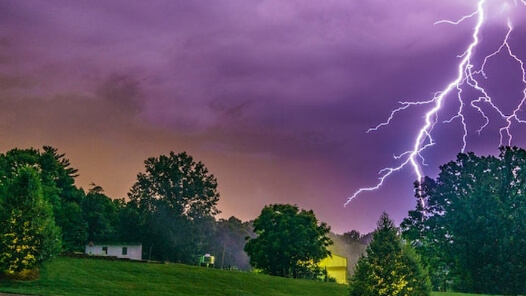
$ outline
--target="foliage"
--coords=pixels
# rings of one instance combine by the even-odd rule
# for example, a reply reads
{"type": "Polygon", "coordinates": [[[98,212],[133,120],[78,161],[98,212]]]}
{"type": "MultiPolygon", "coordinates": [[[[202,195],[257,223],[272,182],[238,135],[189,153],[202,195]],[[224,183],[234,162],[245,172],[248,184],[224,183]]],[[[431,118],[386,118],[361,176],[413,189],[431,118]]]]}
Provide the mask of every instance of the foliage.
{"type": "Polygon", "coordinates": [[[264,207],[259,217],[254,220],[253,225],[257,237],[249,240],[244,248],[250,258],[250,264],[268,274],[285,277],[317,278],[319,270],[316,270],[316,264],[331,253],[326,249],[333,242],[325,236],[331,229],[324,223],[319,224],[312,210],[301,210],[296,206],[284,204],[275,204],[264,207]]]}
{"type": "Polygon", "coordinates": [[[409,245],[403,243],[393,222],[385,212],[380,218],[377,224],[377,228],[372,240],[366,251],[367,255],[362,257],[358,262],[355,273],[350,281],[350,296],[391,296],[402,295],[406,296],[415,295],[430,295],[430,283],[426,270],[421,267],[419,258],[409,245]]]}
{"type": "Polygon", "coordinates": [[[472,153],[460,153],[456,160],[441,166],[441,172],[436,180],[428,178],[421,184],[417,184],[419,204],[403,223],[404,235],[415,245],[418,252],[422,254],[432,273],[435,288],[452,288],[458,291],[497,294],[522,294],[526,293],[526,215],[526,150],[517,148],[502,147],[499,156],[479,157],[472,153]]]}
{"type": "Polygon", "coordinates": [[[361,236],[360,232],[356,230],[352,230],[348,232],[347,232],[342,235],[346,242],[349,243],[357,242],[360,240],[361,236]]]}
{"type": "Polygon", "coordinates": [[[117,240],[124,242],[141,242],[143,237],[143,222],[142,217],[135,203],[131,202],[126,203],[123,199],[114,199],[113,201],[118,209],[118,215],[117,236],[117,240]]]}
{"type": "Polygon", "coordinates": [[[60,252],[61,245],[60,236],[60,230],[55,224],[50,206],[44,199],[39,177],[35,169],[30,167],[20,167],[14,175],[13,179],[3,184],[6,188],[0,217],[0,271],[10,275],[22,272],[37,267],[43,262],[51,258],[60,252]]]}
{"type": "Polygon", "coordinates": [[[88,241],[93,242],[117,241],[118,234],[117,233],[120,221],[119,220],[119,204],[114,201],[104,194],[103,188],[92,183],[92,188],[90,189],[81,203],[82,211],[84,218],[88,226],[87,233],[88,231],[88,241]]]}
{"type": "Polygon", "coordinates": [[[82,251],[87,239],[87,224],[83,216],[82,210],[79,204],[75,202],[61,202],[59,210],[55,210],[56,213],[55,220],[57,224],[61,225],[62,233],[62,240],[64,247],[64,251],[82,251]]]}
{"type": "MultiPolygon", "coordinates": [[[[4,154],[0,154],[0,185],[5,184],[14,178],[17,172],[20,167],[29,166],[35,168],[38,173],[41,182],[43,198],[49,203],[52,209],[56,224],[62,229],[62,238],[64,251],[81,250],[86,241],[87,232],[86,231],[87,225],[82,217],[79,204],[84,195],[83,191],[74,185],[74,179],[77,175],[77,169],[71,168],[69,160],[64,157],[64,154],[59,154],[56,148],[44,146],[42,151],[34,149],[13,149],[4,154]]],[[[0,194],[5,194],[5,192],[0,191],[0,194]]]]}
{"type": "Polygon", "coordinates": [[[198,255],[206,249],[215,216],[219,211],[216,207],[219,197],[216,179],[201,162],[195,162],[193,158],[184,152],[177,154],[170,152],[169,156],[162,155],[157,158],[152,157],[145,161],[145,172],[137,174],[137,180],[129,192],[130,206],[135,206],[139,215],[141,240],[149,251],[148,257],[155,259],[177,262],[194,263],[198,255]]]}

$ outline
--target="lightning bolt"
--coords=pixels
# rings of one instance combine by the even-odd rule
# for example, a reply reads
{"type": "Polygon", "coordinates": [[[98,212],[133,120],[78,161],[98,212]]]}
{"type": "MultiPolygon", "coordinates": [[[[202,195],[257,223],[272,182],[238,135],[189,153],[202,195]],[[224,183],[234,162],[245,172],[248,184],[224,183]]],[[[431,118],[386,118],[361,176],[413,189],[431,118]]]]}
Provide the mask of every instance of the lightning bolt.
{"type": "MultiPolygon", "coordinates": [[[[417,177],[417,181],[422,181],[424,176],[421,166],[425,164],[422,152],[435,144],[432,134],[433,129],[438,122],[439,114],[446,100],[453,97],[458,101],[458,108],[455,115],[441,123],[450,123],[454,121],[460,121],[463,131],[461,152],[465,151],[467,145],[468,127],[464,113],[467,108],[472,108],[482,117],[484,122],[476,132],[480,134],[490,123],[489,110],[497,113],[503,120],[504,124],[499,128],[500,140],[499,146],[506,144],[511,146],[513,138],[511,131],[513,125],[526,123],[526,119],[520,119],[520,112],[526,104],[526,72],[524,63],[513,51],[509,41],[513,28],[512,22],[509,18],[507,24],[508,29],[500,46],[493,52],[485,57],[478,67],[474,62],[474,52],[480,42],[482,28],[486,20],[485,0],[479,0],[476,9],[473,13],[464,16],[457,21],[445,20],[436,21],[435,25],[444,24],[457,25],[468,19],[476,18],[476,23],[474,27],[471,42],[463,53],[459,56],[460,60],[458,64],[456,77],[443,89],[435,93],[433,97],[425,101],[409,102],[398,102],[401,106],[391,112],[387,120],[368,130],[367,133],[376,131],[388,125],[393,121],[397,114],[417,105],[429,106],[423,117],[424,121],[415,137],[411,149],[393,157],[400,163],[396,166],[380,169],[378,181],[375,186],[360,188],[344,202],[346,207],[354,198],[363,193],[377,190],[383,185],[388,177],[410,165],[417,177]],[[479,81],[488,77],[485,71],[487,63],[493,58],[502,53],[506,54],[517,63],[522,71],[522,82],[525,86],[523,90],[523,97],[511,113],[507,114],[501,110],[479,81]],[[462,93],[466,88],[476,92],[479,96],[470,100],[462,93]]],[[[515,6],[526,5],[526,0],[514,0],[515,6]]],[[[423,206],[424,201],[420,200],[423,206]]]]}

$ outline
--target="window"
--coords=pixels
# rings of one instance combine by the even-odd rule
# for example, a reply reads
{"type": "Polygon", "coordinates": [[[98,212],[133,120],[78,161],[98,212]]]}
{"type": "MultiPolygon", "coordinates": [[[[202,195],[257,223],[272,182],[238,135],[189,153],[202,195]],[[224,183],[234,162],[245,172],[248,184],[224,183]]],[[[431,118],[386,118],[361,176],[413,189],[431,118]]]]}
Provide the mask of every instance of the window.
{"type": "Polygon", "coordinates": [[[107,255],[108,249],[108,248],[104,246],[103,248],[102,246],[102,251],[104,255],[107,255]]]}
{"type": "Polygon", "coordinates": [[[122,247],[122,255],[127,255],[127,247],[122,247]]]}

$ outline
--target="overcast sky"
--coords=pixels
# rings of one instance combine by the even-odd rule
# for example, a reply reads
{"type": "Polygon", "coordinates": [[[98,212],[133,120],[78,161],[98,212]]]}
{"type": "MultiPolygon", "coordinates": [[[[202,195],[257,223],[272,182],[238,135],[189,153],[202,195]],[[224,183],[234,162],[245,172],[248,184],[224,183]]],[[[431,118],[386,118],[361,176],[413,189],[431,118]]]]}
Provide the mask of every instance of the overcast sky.
{"type": "MultiPolygon", "coordinates": [[[[427,106],[415,107],[398,114],[391,125],[370,134],[366,130],[386,120],[399,101],[427,100],[454,80],[461,55],[470,42],[476,18],[470,18],[457,25],[436,22],[443,19],[456,20],[475,11],[478,2],[473,0],[364,0],[284,1],[280,0],[148,1],[60,1],[2,0],[0,4],[0,152],[17,148],[56,146],[81,173],[76,183],[87,190],[91,181],[103,187],[108,195],[115,198],[125,197],[147,157],[186,151],[196,159],[202,161],[217,178],[219,184],[221,217],[235,216],[243,220],[254,219],[268,203],[291,203],[310,210],[340,233],[354,229],[364,232],[372,231],[382,211],[386,211],[399,223],[414,206],[413,185],[417,175],[408,168],[388,179],[380,190],[360,195],[344,208],[347,198],[359,188],[374,185],[382,168],[399,164],[392,156],[411,149],[427,106]]],[[[509,17],[515,26],[508,43],[518,57],[526,61],[526,6],[510,0],[487,0],[487,23],[483,26],[474,61],[479,63],[503,42],[509,17]]],[[[504,50],[488,62],[484,87],[507,115],[519,104],[525,86],[519,64],[504,50]]],[[[434,130],[436,145],[425,151],[424,173],[436,178],[438,166],[454,159],[462,147],[462,128],[460,119],[444,124],[458,108],[458,98],[450,95],[434,130]]],[[[500,118],[495,112],[488,114],[495,121],[479,135],[473,132],[483,124],[483,118],[472,108],[466,108],[469,132],[467,150],[481,154],[498,153],[500,118]]],[[[526,125],[513,125],[514,145],[526,147],[526,125]]]]}

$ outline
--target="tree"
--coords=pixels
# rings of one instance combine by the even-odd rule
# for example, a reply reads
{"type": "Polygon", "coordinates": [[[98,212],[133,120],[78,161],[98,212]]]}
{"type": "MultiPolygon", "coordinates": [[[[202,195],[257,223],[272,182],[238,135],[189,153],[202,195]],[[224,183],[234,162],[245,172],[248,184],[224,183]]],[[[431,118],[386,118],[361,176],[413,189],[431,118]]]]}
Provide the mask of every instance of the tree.
{"type": "Polygon", "coordinates": [[[403,243],[393,222],[386,213],[383,213],[377,223],[377,227],[372,240],[366,251],[366,255],[362,256],[358,261],[355,273],[350,281],[350,296],[395,296],[399,295],[410,296],[414,295],[419,296],[430,295],[431,285],[426,270],[422,268],[419,258],[409,245],[403,243]]]}
{"type": "Polygon", "coordinates": [[[343,237],[347,243],[350,243],[357,242],[360,240],[361,236],[360,232],[355,230],[351,230],[350,232],[347,232],[343,234],[343,237]]]}
{"type": "Polygon", "coordinates": [[[6,194],[3,198],[0,216],[0,270],[9,275],[18,274],[25,270],[33,269],[59,253],[61,248],[60,230],[55,224],[52,211],[48,203],[44,200],[39,176],[34,168],[23,166],[17,170],[12,179],[1,185],[7,186],[6,194]]]}
{"type": "Polygon", "coordinates": [[[71,168],[69,160],[64,157],[64,154],[59,154],[56,148],[44,146],[42,151],[35,149],[13,149],[4,154],[0,154],[0,185],[5,183],[16,175],[17,171],[20,167],[29,166],[36,168],[41,182],[43,198],[50,204],[56,224],[62,229],[62,235],[63,247],[65,251],[70,251],[81,250],[86,241],[87,233],[86,231],[87,225],[82,216],[79,204],[84,196],[83,191],[74,185],[74,180],[77,175],[77,169],[71,168]]]}
{"type": "Polygon", "coordinates": [[[92,188],[87,193],[81,204],[83,216],[88,225],[88,241],[94,242],[116,241],[118,236],[117,232],[120,223],[119,218],[119,211],[118,204],[113,202],[109,197],[105,195],[102,187],[92,184],[92,188]]]}
{"type": "Polygon", "coordinates": [[[219,194],[217,190],[217,181],[213,175],[209,173],[203,163],[194,161],[192,157],[184,152],[177,154],[171,152],[167,157],[163,155],[157,158],[148,158],[145,162],[146,172],[137,174],[137,180],[128,194],[131,204],[136,206],[140,214],[141,224],[143,228],[143,242],[154,258],[161,260],[168,260],[177,262],[194,263],[198,255],[205,250],[214,221],[214,216],[220,212],[216,206],[219,199],[219,194]]]}
{"type": "Polygon", "coordinates": [[[253,221],[254,231],[258,236],[248,240],[245,249],[250,258],[250,264],[268,274],[285,277],[317,277],[316,267],[318,262],[330,254],[327,248],[333,242],[326,236],[331,228],[324,223],[319,224],[312,210],[301,210],[296,206],[285,204],[272,204],[264,207],[260,215],[253,221]]]}
{"type": "Polygon", "coordinates": [[[431,271],[435,288],[452,288],[457,291],[490,294],[508,294],[513,295],[526,293],[526,215],[526,150],[514,147],[501,147],[499,156],[478,157],[473,153],[460,153],[455,160],[440,167],[441,172],[436,180],[427,177],[422,184],[416,183],[418,203],[417,207],[402,224],[405,237],[412,241],[431,271]]]}
{"type": "Polygon", "coordinates": [[[39,155],[39,159],[38,163],[41,169],[42,182],[44,193],[44,197],[50,200],[56,223],[62,230],[62,239],[64,251],[83,251],[87,238],[87,224],[83,217],[80,204],[84,196],[83,190],[78,188],[74,185],[78,170],[71,167],[70,161],[66,159],[64,153],[58,153],[58,149],[48,146],[43,146],[43,152],[36,151],[39,155]]]}
{"type": "Polygon", "coordinates": [[[119,223],[117,227],[117,240],[125,242],[138,242],[143,240],[144,236],[143,230],[146,228],[144,222],[143,218],[141,214],[138,209],[137,205],[133,202],[127,202],[123,199],[114,199],[113,203],[114,202],[119,210],[118,213],[118,219],[119,223]]]}

